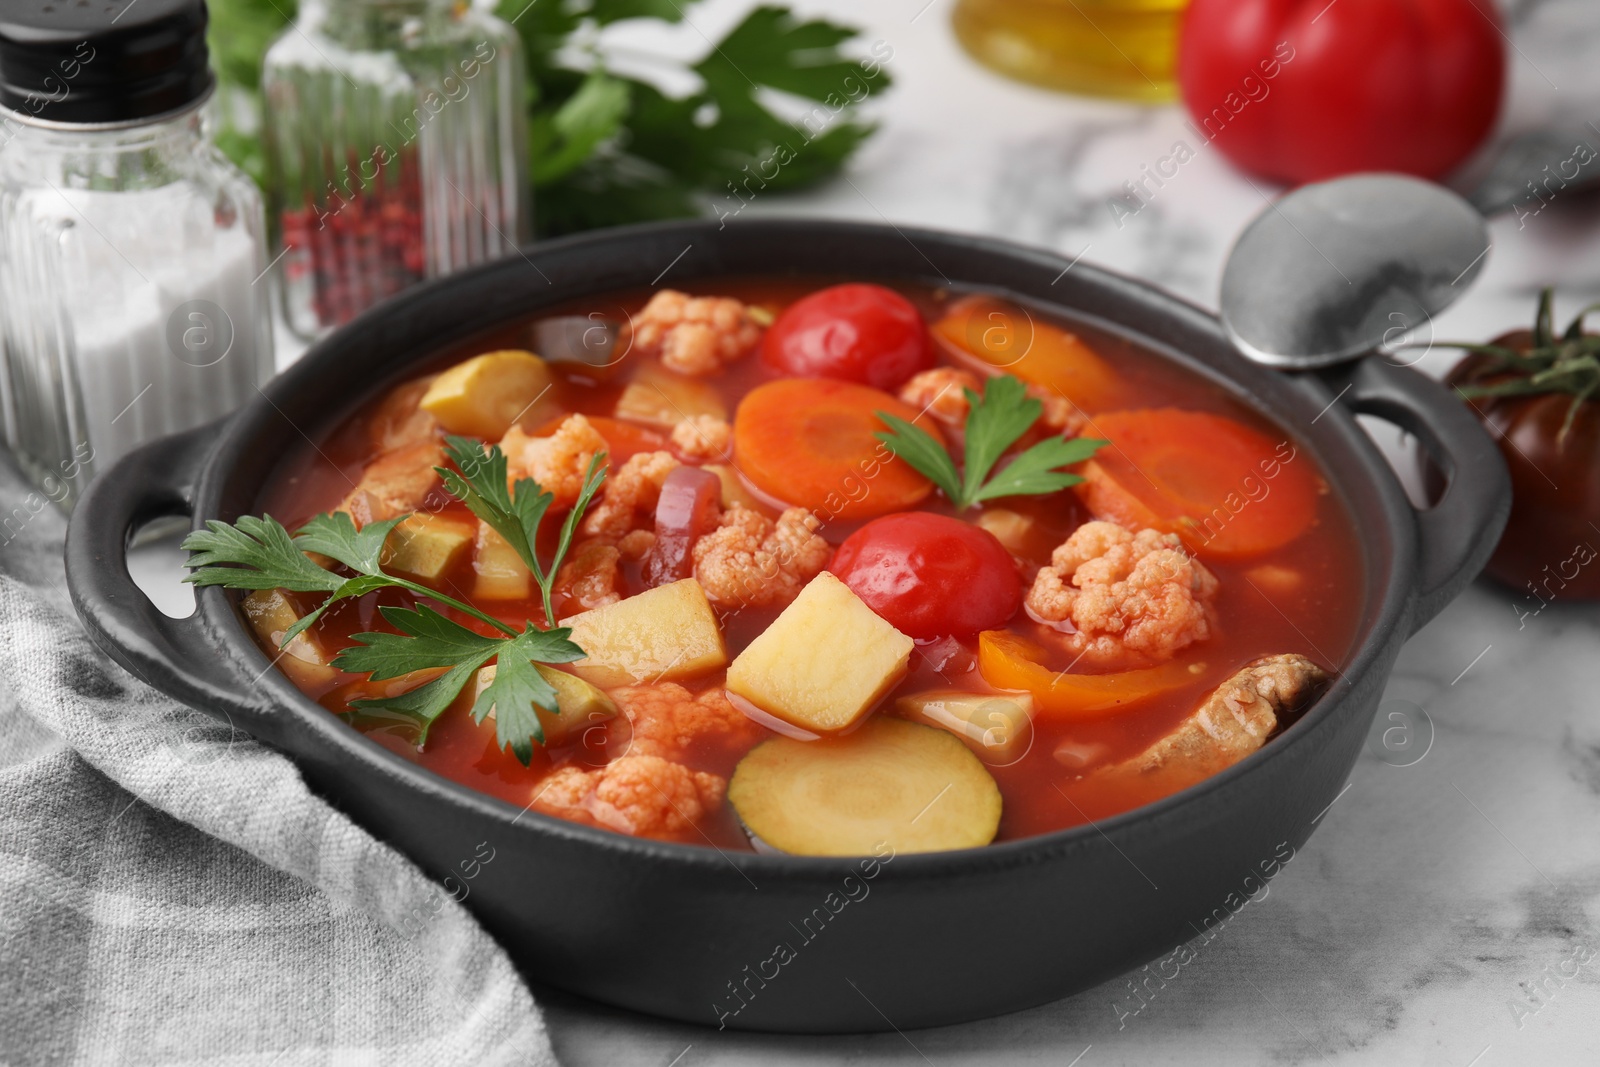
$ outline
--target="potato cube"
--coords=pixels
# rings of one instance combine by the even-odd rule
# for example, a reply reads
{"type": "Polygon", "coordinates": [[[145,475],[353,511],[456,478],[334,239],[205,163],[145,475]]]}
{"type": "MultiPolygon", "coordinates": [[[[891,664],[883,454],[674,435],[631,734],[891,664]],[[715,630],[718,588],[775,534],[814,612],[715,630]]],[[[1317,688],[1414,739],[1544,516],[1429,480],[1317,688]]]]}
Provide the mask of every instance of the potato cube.
{"type": "Polygon", "coordinates": [[[384,546],[382,562],[387,569],[425,581],[437,580],[457,562],[474,540],[476,531],[472,522],[459,519],[417,512],[407,517],[392,530],[384,546]]]}
{"type": "Polygon", "coordinates": [[[616,404],[613,414],[617,418],[670,430],[680,421],[698,415],[709,415],[722,420],[727,420],[728,412],[716,389],[704,381],[679,375],[667,370],[653,360],[642,364],[632,381],[625,387],[616,404]]]}
{"type": "Polygon", "coordinates": [[[976,519],[976,525],[992,534],[1009,551],[1018,555],[1026,555],[1036,523],[1032,517],[1010,510],[998,508],[988,508],[976,519]]]}
{"type": "Polygon", "coordinates": [[[572,627],[571,639],[586,651],[586,658],[571,664],[567,669],[598,686],[613,686],[674,680],[720,668],[728,662],[719,625],[703,590],[695,578],[686,578],[562,620],[562,625],[572,627]]]}
{"type": "Polygon", "coordinates": [[[894,705],[897,713],[907,718],[947,730],[963,740],[986,762],[1004,764],[1011,762],[1027,751],[1032,731],[1033,697],[1027,693],[978,693],[955,690],[930,690],[897,698],[894,705]]]}
{"type": "Polygon", "coordinates": [[[844,730],[861,717],[905,675],[914,642],[876,614],[831,572],[818,573],[774,622],[737,657],[727,673],[726,689],[794,725],[822,733],[844,730]]]}
{"type": "Polygon", "coordinates": [[[494,529],[479,520],[473,563],[475,577],[472,599],[503,600],[528,599],[532,591],[532,576],[526,564],[514,548],[494,529]]]}
{"type": "Polygon", "coordinates": [[[505,350],[482,354],[456,365],[436,377],[420,401],[420,407],[433,415],[446,432],[496,441],[516,422],[531,425],[544,420],[555,409],[548,397],[553,378],[547,364],[532,352],[505,350]]]}
{"type": "MultiPolygon", "coordinates": [[[[597,687],[565,671],[537,663],[534,669],[556,689],[558,712],[554,714],[542,707],[535,707],[544,732],[546,748],[576,740],[586,728],[614,717],[619,712],[613,700],[597,687]]],[[[496,665],[489,665],[476,671],[471,699],[473,704],[496,677],[496,665]]],[[[485,721],[491,721],[496,717],[492,709],[485,721]]]]}
{"type": "Polygon", "coordinates": [[[313,687],[333,681],[339,673],[330,665],[331,657],[310,629],[297,635],[286,648],[282,647],[283,636],[302,616],[282,589],[253,591],[243,598],[242,608],[253,629],[267,645],[276,666],[301,687],[313,687]]]}

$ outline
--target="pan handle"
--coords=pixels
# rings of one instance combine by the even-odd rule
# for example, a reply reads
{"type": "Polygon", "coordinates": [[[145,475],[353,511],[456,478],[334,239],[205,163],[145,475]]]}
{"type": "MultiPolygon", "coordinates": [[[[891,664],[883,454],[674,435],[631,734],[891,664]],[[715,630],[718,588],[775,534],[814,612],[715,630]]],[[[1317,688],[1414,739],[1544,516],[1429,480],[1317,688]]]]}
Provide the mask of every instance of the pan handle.
{"type": "Polygon", "coordinates": [[[72,601],[93,641],[117,662],[148,684],[190,705],[273,742],[281,724],[269,712],[269,702],[236,670],[221,638],[211,632],[204,609],[177,620],[158,610],[131,579],[125,554],[133,534],[149,519],[193,514],[194,484],[225,423],[219,421],[144,445],[95,478],[73,510],[66,539],[66,578],[72,601]]]}
{"type": "Polygon", "coordinates": [[[1465,405],[1436,381],[1408,367],[1395,366],[1375,356],[1319,374],[1347,410],[1384,419],[1416,437],[1442,471],[1445,488],[1433,506],[1416,509],[1418,581],[1412,633],[1421,628],[1459,594],[1484,567],[1497,544],[1511,510],[1511,486],[1508,470],[1498,447],[1465,405]]]}

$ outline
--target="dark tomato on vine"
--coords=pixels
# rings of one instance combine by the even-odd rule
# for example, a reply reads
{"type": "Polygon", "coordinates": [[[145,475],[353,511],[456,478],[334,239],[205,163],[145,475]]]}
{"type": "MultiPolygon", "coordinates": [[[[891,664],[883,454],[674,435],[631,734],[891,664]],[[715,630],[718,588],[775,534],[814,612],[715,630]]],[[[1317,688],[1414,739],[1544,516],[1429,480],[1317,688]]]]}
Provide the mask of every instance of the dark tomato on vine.
{"type": "MultiPolygon", "coordinates": [[[[1600,380],[1600,373],[1586,368],[1582,346],[1600,353],[1600,333],[1557,341],[1547,327],[1542,339],[1526,329],[1505,334],[1490,343],[1551,365],[1532,369],[1559,370],[1564,359],[1572,373],[1551,376],[1557,387],[1531,394],[1514,392],[1526,388],[1528,374],[1488,352],[1474,352],[1459,362],[1446,381],[1467,393],[1467,400],[1498,444],[1510,472],[1513,498],[1509,521],[1485,573],[1538,601],[1600,598],[1600,449],[1600,405],[1583,394],[1592,376],[1600,380]]],[[[1530,610],[1539,606],[1530,599],[1524,607],[1530,610]]],[[[1540,313],[1547,323],[1547,308],[1540,313]]]]}
{"type": "Polygon", "coordinates": [[[934,350],[921,314],[906,297],[879,285],[854,283],[834,286],[813,293],[789,306],[766,332],[762,344],[762,361],[771,369],[788,376],[807,378],[829,378],[859,383],[892,392],[916,373],[934,365],[934,350]]]}
{"type": "Polygon", "coordinates": [[[1011,556],[990,532],[949,517],[923,512],[892,514],[869,522],[840,545],[829,568],[880,616],[914,640],[968,634],[1004,626],[1021,606],[1021,581],[1011,556]]]}

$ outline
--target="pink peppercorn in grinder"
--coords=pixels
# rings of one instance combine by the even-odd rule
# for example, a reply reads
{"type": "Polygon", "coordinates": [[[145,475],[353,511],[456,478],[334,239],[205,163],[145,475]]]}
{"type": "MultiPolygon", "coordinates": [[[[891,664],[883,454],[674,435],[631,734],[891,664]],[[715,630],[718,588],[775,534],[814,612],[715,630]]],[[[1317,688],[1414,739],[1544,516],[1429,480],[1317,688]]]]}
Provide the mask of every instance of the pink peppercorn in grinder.
{"type": "Polygon", "coordinates": [[[530,235],[530,211],[524,103],[527,77],[520,42],[510,25],[474,7],[445,0],[329,0],[321,5],[302,5],[299,20],[270,47],[263,65],[263,138],[269,170],[269,212],[278,230],[277,279],[286,322],[294,333],[309,340],[418,281],[510,253],[530,235]]]}

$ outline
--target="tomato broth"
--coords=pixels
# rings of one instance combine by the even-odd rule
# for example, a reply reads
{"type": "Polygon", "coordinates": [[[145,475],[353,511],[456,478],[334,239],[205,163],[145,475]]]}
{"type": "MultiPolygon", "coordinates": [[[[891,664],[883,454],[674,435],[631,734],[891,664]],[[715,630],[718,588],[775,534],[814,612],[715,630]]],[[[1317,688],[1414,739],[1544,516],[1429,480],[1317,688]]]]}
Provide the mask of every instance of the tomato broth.
{"type": "MultiPolygon", "coordinates": [[[[996,840],[1016,839],[1098,820],[1157,799],[1172,788],[1171,780],[1097,775],[1097,771],[1134,758],[1181,725],[1220,684],[1257,657],[1297,653],[1335,675],[1349,656],[1362,605],[1360,562],[1351,519],[1305,447],[1206,379],[1128,342],[1078,323],[1060,323],[1099,356],[1115,377],[1115,404],[1082,403],[1084,437],[1096,438],[1095,417],[1112,409],[1178,409],[1224,416],[1271,441],[1273,462],[1235,490],[1214,521],[1221,528],[1273,500],[1280,481],[1313,486],[1308,523],[1287,542],[1267,549],[1214,554],[1201,542],[1186,545],[1216,579],[1209,634],[1169,658],[1190,671],[1183,684],[1125,708],[1090,714],[1034,714],[1027,738],[1004,757],[983,759],[1003,801],[996,840]]],[[[417,679],[378,682],[336,670],[318,682],[295,679],[308,696],[402,757],[445,777],[523,808],[534,803],[542,782],[560,766],[598,769],[627,749],[626,730],[592,728],[548,749],[535,745],[528,766],[498,744],[494,721],[474,722],[468,700],[458,700],[433,723],[425,745],[418,747],[409,726],[351,707],[350,700],[400,693],[417,679]]],[[[388,417],[392,386],[368,399],[322,440],[286,458],[258,501],[259,509],[295,529],[314,516],[338,508],[376,456],[374,421],[388,417]]],[[[552,362],[557,418],[573,412],[595,417],[614,468],[632,455],[671,449],[666,430],[614,419],[618,397],[650,358],[631,351],[603,370],[552,362]]],[[[1054,492],[993,500],[959,514],[942,492],[932,491],[913,509],[973,521],[996,506],[1023,517],[1024,533],[1010,546],[1026,592],[1032,573],[1050,564],[1052,550],[1094,517],[1083,485],[1054,492]]],[[[892,715],[898,695],[936,689],[999,694],[979,667],[977,634],[918,640],[904,675],[868,715],[892,715]]],[[[350,645],[356,633],[392,630],[378,608],[413,604],[417,598],[402,590],[384,590],[338,602],[315,625],[323,646],[336,650],[350,645]]],[[[729,280],[688,285],[690,293],[732,298],[771,317],[831,279],[729,280]]],[[[728,779],[749,749],[777,734],[760,726],[746,743],[730,747],[722,736],[692,737],[677,758],[688,768],[728,779]]],[[[730,803],[724,800],[684,829],[651,835],[734,850],[752,847],[730,803]]],[[[751,389],[782,377],[757,351],[706,377],[732,416],[751,389]]],[[[729,661],[770,626],[786,607],[782,603],[717,611],[729,661]]],[[[1110,673],[1102,666],[1075,663],[1050,629],[1019,609],[1003,628],[1045,650],[1043,665],[1054,672],[1110,673]]],[[[498,349],[531,349],[533,320],[473,337],[438,356],[434,370],[498,349]]],[[[629,292],[543,314],[596,314],[622,321],[639,314],[651,293],[629,292]]],[[[929,325],[947,320],[961,292],[900,286],[929,325]]],[[[538,590],[523,599],[473,603],[516,627],[543,619],[538,590]]],[[[438,578],[435,589],[470,602],[475,563],[470,551],[438,578]]],[[[436,485],[423,497],[419,511],[474,522],[464,504],[436,485]]],[[[822,506],[818,534],[836,547],[869,520],[832,516],[822,506]]],[[[989,324],[1003,333],[977,343],[1026,344],[1002,331],[1049,329],[1051,318],[1034,311],[1029,318],[989,324]]],[[[979,367],[946,334],[931,332],[939,366],[979,367]]],[[[623,562],[617,592],[626,597],[647,588],[641,562],[623,562]]],[[[872,496],[874,473],[863,466],[855,483],[838,487],[842,499],[872,496]]],[[[712,670],[681,682],[695,694],[723,686],[726,671],[712,670]]],[[[745,487],[771,518],[787,504],[745,480],[745,487]]],[[[491,628],[447,608],[444,613],[487,635],[491,628]]],[[[554,549],[554,521],[541,529],[544,550],[554,549]]],[[[1209,443],[1195,439],[1188,447],[1203,457],[1209,443]]],[[[316,602],[299,595],[302,612],[316,602]]]]}

